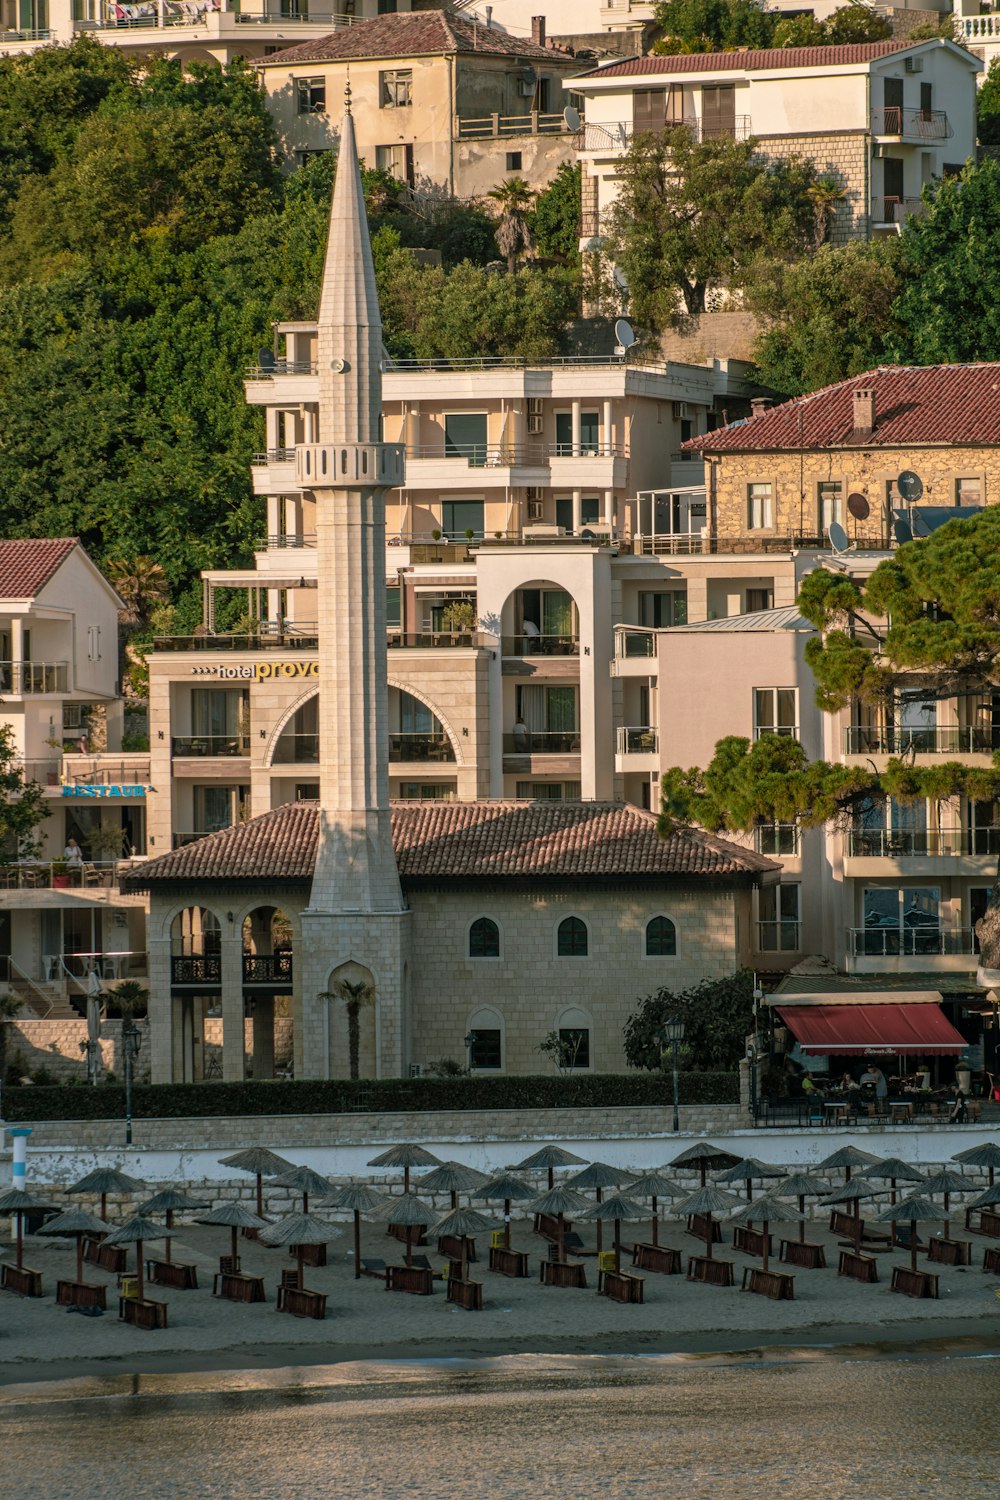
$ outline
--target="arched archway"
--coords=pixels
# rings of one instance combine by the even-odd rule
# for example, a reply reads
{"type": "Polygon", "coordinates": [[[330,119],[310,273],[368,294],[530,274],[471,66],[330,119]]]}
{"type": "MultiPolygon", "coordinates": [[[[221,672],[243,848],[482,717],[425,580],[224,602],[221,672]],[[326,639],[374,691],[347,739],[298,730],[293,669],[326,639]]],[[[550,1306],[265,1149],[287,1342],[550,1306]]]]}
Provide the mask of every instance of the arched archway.
{"type": "Polygon", "coordinates": [[[273,737],[269,750],[268,763],[272,765],[289,764],[317,764],[319,760],[319,726],[318,717],[319,693],[312,693],[303,698],[291,709],[273,737]]]}
{"type": "Polygon", "coordinates": [[[377,986],[371,970],[350,959],[331,971],[322,1000],[329,1005],[329,1077],[373,1078],[376,1073],[377,986]]]}
{"type": "Polygon", "coordinates": [[[389,763],[455,764],[461,759],[457,738],[429,701],[411,690],[389,682],[389,763]]]}
{"type": "Polygon", "coordinates": [[[219,914],[201,905],[184,907],[175,913],[169,921],[171,1001],[173,1016],[174,1055],[172,1072],[184,1081],[221,1080],[223,1076],[222,969],[222,926],[219,914]]]}
{"type": "Polygon", "coordinates": [[[291,1076],[294,1056],[293,1013],[293,925],[291,919],[280,907],[263,905],[245,912],[241,926],[241,954],[247,1066],[247,1074],[255,1079],[291,1076]]]}

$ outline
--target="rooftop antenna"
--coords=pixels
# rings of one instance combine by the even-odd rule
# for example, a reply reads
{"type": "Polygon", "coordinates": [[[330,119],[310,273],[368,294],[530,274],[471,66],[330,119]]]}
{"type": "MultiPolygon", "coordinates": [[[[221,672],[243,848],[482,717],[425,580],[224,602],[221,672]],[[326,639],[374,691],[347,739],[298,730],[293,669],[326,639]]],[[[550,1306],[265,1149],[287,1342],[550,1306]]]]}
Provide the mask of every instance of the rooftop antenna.
{"type": "Polygon", "coordinates": [[[617,320],[614,326],[614,330],[616,342],[615,354],[620,357],[626,357],[629,348],[635,345],[636,337],[631,323],[626,319],[622,318],[617,320]]]}
{"type": "Polygon", "coordinates": [[[491,29],[492,23],[493,5],[486,5],[485,10],[487,29],[491,29]]]}
{"type": "Polygon", "coordinates": [[[848,551],[850,546],[848,537],[842,525],[836,521],[831,521],[827,528],[827,536],[834,552],[839,555],[848,551]]]}

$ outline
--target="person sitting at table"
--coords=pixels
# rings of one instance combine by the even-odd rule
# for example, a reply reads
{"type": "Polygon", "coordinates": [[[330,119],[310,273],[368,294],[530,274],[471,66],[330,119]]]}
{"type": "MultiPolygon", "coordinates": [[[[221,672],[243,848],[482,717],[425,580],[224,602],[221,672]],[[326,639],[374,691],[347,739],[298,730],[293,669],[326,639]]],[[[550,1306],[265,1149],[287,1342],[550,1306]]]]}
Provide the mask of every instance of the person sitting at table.
{"type": "Polygon", "coordinates": [[[815,1095],[819,1095],[820,1091],[809,1074],[805,1073],[802,1078],[801,1083],[803,1093],[807,1098],[815,1095]]]}
{"type": "Polygon", "coordinates": [[[856,1091],[860,1086],[849,1071],[845,1071],[840,1082],[840,1089],[845,1092],[850,1091],[856,1091]]]}
{"type": "Polygon", "coordinates": [[[70,865],[79,866],[83,864],[83,852],[75,839],[72,836],[67,839],[63,857],[70,865]]]}

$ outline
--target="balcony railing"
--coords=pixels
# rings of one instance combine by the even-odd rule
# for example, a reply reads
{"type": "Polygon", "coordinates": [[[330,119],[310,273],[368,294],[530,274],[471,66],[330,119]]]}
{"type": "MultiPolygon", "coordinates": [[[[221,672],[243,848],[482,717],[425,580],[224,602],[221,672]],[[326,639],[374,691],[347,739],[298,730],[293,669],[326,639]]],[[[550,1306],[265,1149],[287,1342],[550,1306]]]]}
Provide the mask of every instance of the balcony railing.
{"type": "Polygon", "coordinates": [[[485,636],[478,632],[449,632],[445,631],[403,632],[389,628],[387,636],[388,649],[467,649],[484,647],[487,643],[485,636]]]}
{"type": "Polygon", "coordinates": [[[656,639],[653,631],[646,629],[629,629],[619,626],[615,631],[615,656],[627,658],[653,658],[656,654],[656,639]]]}
{"type": "Polygon", "coordinates": [[[95,971],[100,979],[115,980],[148,975],[148,956],[146,951],[121,949],[89,952],[76,952],[64,954],[60,962],[62,972],[55,977],[70,978],[81,984],[85,983],[91,973],[95,971]]]}
{"type": "MultiPolygon", "coordinates": [[[[673,555],[709,555],[781,553],[797,550],[831,551],[829,538],[816,533],[750,533],[718,536],[702,530],[649,535],[639,534],[632,538],[633,554],[648,556],[673,555]]],[[[891,544],[887,534],[871,533],[850,538],[859,550],[869,551],[890,550],[891,544]]]]}
{"type": "Polygon", "coordinates": [[[251,458],[251,466],[264,466],[274,463],[286,463],[294,461],[296,449],[292,446],[271,448],[254,454],[251,458]]]}
{"type": "Polygon", "coordinates": [[[563,114],[532,112],[516,115],[494,114],[476,118],[458,118],[456,128],[457,139],[479,139],[525,135],[550,135],[575,134],[567,124],[563,114]]]}
{"type": "Polygon", "coordinates": [[[65,860],[57,859],[50,861],[22,861],[0,866],[0,890],[58,889],[63,888],[88,889],[114,889],[117,884],[117,868],[119,861],[112,860],[99,862],[86,860],[79,864],[70,864],[65,860]]]}
{"type": "Polygon", "coordinates": [[[50,40],[52,35],[51,31],[47,29],[0,29],[0,46],[6,43],[37,42],[46,42],[50,40]]]}
{"type": "Polygon", "coordinates": [[[847,835],[847,852],[849,856],[894,858],[912,856],[941,856],[952,857],[975,856],[995,856],[1000,853],[1000,828],[983,827],[972,829],[955,827],[917,830],[886,830],[876,829],[850,830],[847,835]]]}
{"type": "Polygon", "coordinates": [[[872,926],[848,930],[848,949],[854,957],[915,957],[939,955],[970,955],[977,951],[975,944],[975,934],[969,929],[944,930],[934,925],[907,927],[894,924],[887,926],[872,926]]]}
{"type": "Polygon", "coordinates": [[[531,656],[580,656],[580,644],[579,637],[575,635],[547,635],[522,633],[515,635],[504,635],[501,639],[502,643],[501,648],[503,657],[519,658],[531,656]]]}
{"type": "Polygon", "coordinates": [[[248,368],[245,373],[247,378],[258,379],[292,375],[296,376],[317,374],[318,367],[315,361],[291,360],[283,358],[274,358],[248,368]]]}
{"type": "Polygon", "coordinates": [[[628,447],[620,444],[581,441],[576,443],[566,442],[548,446],[544,444],[515,445],[461,444],[446,443],[430,445],[408,446],[405,451],[407,459],[459,460],[474,468],[539,467],[548,465],[552,459],[628,457],[628,447]]]}
{"type": "Polygon", "coordinates": [[[276,982],[291,983],[293,976],[293,959],[290,951],[268,955],[252,955],[244,954],[242,961],[243,983],[248,984],[271,984],[276,982]]]}
{"type": "Polygon", "coordinates": [[[969,726],[954,726],[939,728],[875,727],[849,726],[844,732],[844,754],[871,755],[991,753],[1000,747],[1000,739],[989,729],[981,729],[969,726]]]}
{"type": "Polygon", "coordinates": [[[945,111],[930,109],[909,108],[898,106],[886,106],[873,110],[871,125],[873,135],[926,140],[948,140],[954,133],[945,111]]]}
{"type": "Polygon", "coordinates": [[[249,738],[244,734],[237,733],[232,735],[210,735],[179,737],[173,737],[171,742],[172,754],[176,757],[242,757],[250,754],[249,738]]]}
{"type": "Polygon", "coordinates": [[[315,549],[317,542],[316,533],[301,533],[291,534],[285,533],[266,536],[264,544],[268,550],[282,550],[315,549]]]}
{"type": "Polygon", "coordinates": [[[318,649],[318,639],[314,623],[309,627],[310,633],[300,634],[297,627],[287,627],[283,630],[250,635],[233,635],[208,633],[197,635],[157,637],[153,640],[155,651],[174,652],[200,651],[213,653],[223,651],[250,652],[281,647],[293,648],[297,651],[318,649]]]}
{"type": "Polygon", "coordinates": [[[579,754],[581,747],[580,730],[566,731],[532,731],[526,729],[522,731],[513,731],[505,733],[503,737],[503,749],[505,754],[520,755],[528,755],[579,754]]]}
{"type": "Polygon", "coordinates": [[[221,954],[194,955],[171,956],[171,980],[174,985],[206,984],[217,986],[221,984],[222,970],[221,954]]]}
{"type": "Polygon", "coordinates": [[[148,784],[150,773],[150,762],[149,753],[139,753],[118,759],[106,755],[96,756],[65,756],[62,763],[62,783],[71,786],[148,784]]]}
{"type": "Polygon", "coordinates": [[[904,224],[909,216],[920,216],[926,212],[927,204],[918,197],[893,197],[873,198],[871,216],[874,223],[887,224],[904,224]]]}
{"type": "Polygon", "coordinates": [[[314,764],[319,761],[320,741],[318,733],[286,731],[279,736],[271,764],[314,764]]]}
{"type": "Polygon", "coordinates": [[[627,150],[635,134],[650,133],[658,134],[677,129],[685,129],[695,141],[724,138],[742,141],[752,136],[751,119],[750,115],[737,115],[731,124],[711,123],[698,119],[678,121],[666,121],[656,129],[647,132],[636,130],[633,121],[624,121],[604,123],[588,123],[584,126],[582,150],[587,151],[602,151],[627,150]]]}
{"type": "Polygon", "coordinates": [[[454,749],[448,736],[442,733],[396,732],[389,735],[389,762],[422,762],[455,763],[454,749]]]}
{"type": "Polygon", "coordinates": [[[616,734],[616,750],[618,754],[642,754],[655,753],[658,749],[658,732],[653,726],[618,726],[616,734]]]}
{"type": "Polygon", "coordinates": [[[68,692],[69,663],[65,662],[46,663],[33,661],[0,661],[0,693],[6,692],[16,695],[68,692]]]}
{"type": "Polygon", "coordinates": [[[952,23],[957,32],[957,40],[979,40],[1000,39],[1000,14],[994,13],[985,15],[971,16],[954,16],[952,23]]]}
{"type": "Polygon", "coordinates": [[[244,25],[300,25],[323,26],[333,30],[351,26],[365,17],[338,12],[321,13],[307,12],[288,14],[270,11],[260,15],[239,11],[234,14],[235,22],[244,25]]]}
{"type": "Polygon", "coordinates": [[[757,947],[759,952],[796,952],[800,950],[800,922],[793,920],[765,920],[757,922],[757,947]]]}

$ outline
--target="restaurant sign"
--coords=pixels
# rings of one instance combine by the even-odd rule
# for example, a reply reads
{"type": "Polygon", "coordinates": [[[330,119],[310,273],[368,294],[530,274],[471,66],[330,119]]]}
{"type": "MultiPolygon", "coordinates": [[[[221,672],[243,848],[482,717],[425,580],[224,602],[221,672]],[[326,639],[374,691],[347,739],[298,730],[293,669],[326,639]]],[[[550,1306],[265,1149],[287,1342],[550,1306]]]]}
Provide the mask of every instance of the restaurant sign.
{"type": "Polygon", "coordinates": [[[61,791],[62,798],[141,799],[154,789],[148,784],[101,784],[79,783],[63,785],[61,791]]]}
{"type": "Polygon", "coordinates": [[[279,679],[295,680],[318,677],[318,660],[278,660],[243,664],[221,663],[191,666],[191,675],[209,675],[225,680],[260,681],[279,679]]]}

